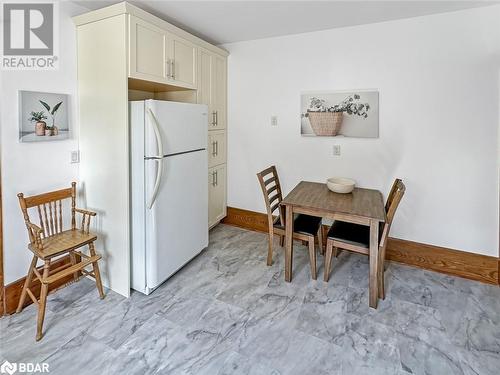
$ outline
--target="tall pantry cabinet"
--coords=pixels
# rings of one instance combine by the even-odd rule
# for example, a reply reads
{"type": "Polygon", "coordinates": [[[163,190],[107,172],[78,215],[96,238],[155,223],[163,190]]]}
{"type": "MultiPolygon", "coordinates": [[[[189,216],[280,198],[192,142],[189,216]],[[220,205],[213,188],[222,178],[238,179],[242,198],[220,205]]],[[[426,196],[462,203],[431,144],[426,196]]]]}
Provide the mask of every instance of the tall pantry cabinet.
{"type": "Polygon", "coordinates": [[[130,292],[130,189],[129,152],[128,101],[148,99],[169,100],[206,104],[209,109],[207,128],[208,159],[207,172],[207,181],[209,188],[209,227],[216,225],[226,214],[226,152],[227,52],[126,2],[123,2],[74,17],[77,30],[79,114],[80,130],[80,189],[85,204],[99,213],[95,230],[100,234],[98,248],[103,255],[103,283],[120,294],[128,296],[130,292]]]}
{"type": "Polygon", "coordinates": [[[207,104],[209,109],[208,140],[208,162],[209,172],[208,176],[209,192],[209,227],[216,225],[220,220],[226,216],[226,136],[226,89],[227,85],[226,80],[227,73],[226,62],[226,58],[203,49],[199,50],[199,73],[200,79],[198,91],[198,103],[207,104]]]}

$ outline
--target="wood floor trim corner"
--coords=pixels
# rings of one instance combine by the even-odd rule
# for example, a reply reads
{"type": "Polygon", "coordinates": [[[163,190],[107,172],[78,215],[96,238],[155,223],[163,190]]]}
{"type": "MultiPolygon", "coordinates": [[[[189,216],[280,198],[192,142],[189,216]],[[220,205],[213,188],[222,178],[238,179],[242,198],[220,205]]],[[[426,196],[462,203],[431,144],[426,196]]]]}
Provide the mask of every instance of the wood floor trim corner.
{"type": "MultiPolygon", "coordinates": [[[[500,285],[500,259],[495,257],[488,256],[431,245],[395,238],[389,238],[386,251],[387,259],[408,265],[442,273],[478,281],[489,284],[500,285]]],[[[244,209],[231,207],[227,207],[227,216],[221,223],[259,232],[267,232],[267,218],[266,214],[244,209]]]]}

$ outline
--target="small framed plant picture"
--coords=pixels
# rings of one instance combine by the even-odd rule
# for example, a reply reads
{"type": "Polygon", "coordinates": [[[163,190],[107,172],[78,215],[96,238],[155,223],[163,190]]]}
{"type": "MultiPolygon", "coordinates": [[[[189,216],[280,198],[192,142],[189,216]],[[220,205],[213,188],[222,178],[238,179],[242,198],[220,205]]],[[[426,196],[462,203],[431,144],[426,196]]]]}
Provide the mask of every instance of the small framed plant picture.
{"type": "Polygon", "coordinates": [[[28,91],[19,91],[19,138],[20,142],[33,142],[63,140],[69,138],[69,96],[65,94],[48,93],[28,91]]]}

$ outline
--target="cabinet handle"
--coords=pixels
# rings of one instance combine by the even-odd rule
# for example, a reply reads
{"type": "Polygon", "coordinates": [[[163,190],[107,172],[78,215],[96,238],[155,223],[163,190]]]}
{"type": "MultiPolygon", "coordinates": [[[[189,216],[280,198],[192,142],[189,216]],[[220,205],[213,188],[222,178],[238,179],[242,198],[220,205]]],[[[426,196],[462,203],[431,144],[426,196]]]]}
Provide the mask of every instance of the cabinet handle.
{"type": "Polygon", "coordinates": [[[215,126],[219,125],[218,124],[218,111],[215,111],[215,126]]]}
{"type": "Polygon", "coordinates": [[[218,141],[215,141],[215,156],[219,155],[218,154],[218,141]]]}
{"type": "Polygon", "coordinates": [[[215,176],[215,185],[213,186],[218,186],[218,172],[216,171],[214,172],[215,176]]]}
{"type": "Polygon", "coordinates": [[[167,78],[172,79],[174,79],[174,72],[173,74],[174,66],[173,61],[172,59],[168,59],[167,62],[167,78]]]}
{"type": "Polygon", "coordinates": [[[214,142],[216,141],[212,142],[212,156],[215,157],[216,155],[216,142],[214,142]]]}
{"type": "Polygon", "coordinates": [[[174,79],[175,79],[175,66],[174,59],[172,59],[171,62],[171,78],[174,79]]]}
{"type": "Polygon", "coordinates": [[[216,111],[213,111],[212,114],[212,126],[216,126],[217,125],[216,122],[216,111]]]}
{"type": "Polygon", "coordinates": [[[212,186],[214,186],[215,188],[216,184],[216,172],[212,172],[212,186]]]}

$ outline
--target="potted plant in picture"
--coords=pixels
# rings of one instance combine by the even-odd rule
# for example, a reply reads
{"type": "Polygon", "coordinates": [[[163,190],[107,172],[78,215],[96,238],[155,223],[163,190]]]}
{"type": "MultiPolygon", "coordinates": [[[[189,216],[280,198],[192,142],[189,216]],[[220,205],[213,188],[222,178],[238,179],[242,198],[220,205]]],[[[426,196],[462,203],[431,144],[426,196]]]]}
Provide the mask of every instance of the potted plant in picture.
{"type": "Polygon", "coordinates": [[[58,129],[56,125],[55,124],[55,120],[56,114],[58,110],[63,102],[62,101],[53,106],[52,111],[49,105],[45,102],[41,100],[38,101],[44,106],[51,116],[52,118],[52,124],[51,126],[47,125],[46,128],[46,135],[52,136],[53,135],[57,135],[58,133],[58,129]]]}
{"type": "Polygon", "coordinates": [[[29,122],[35,122],[35,134],[38,136],[44,136],[45,134],[46,126],[46,122],[42,120],[48,119],[43,111],[38,112],[32,111],[30,114],[29,122]]]}
{"type": "Polygon", "coordinates": [[[309,107],[303,116],[308,118],[314,133],[318,136],[336,136],[338,133],[342,124],[344,114],[359,116],[363,118],[367,118],[370,107],[369,103],[360,103],[361,98],[359,94],[352,94],[348,96],[341,102],[332,106],[327,106],[325,100],[314,97],[311,99],[309,107]]]}

